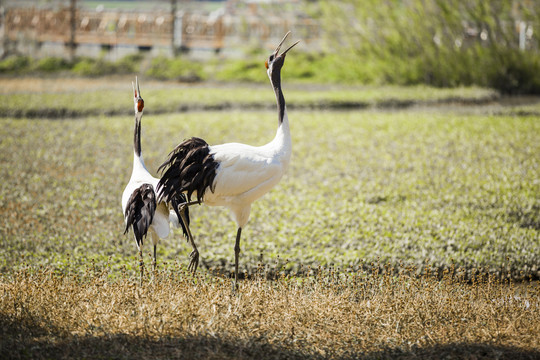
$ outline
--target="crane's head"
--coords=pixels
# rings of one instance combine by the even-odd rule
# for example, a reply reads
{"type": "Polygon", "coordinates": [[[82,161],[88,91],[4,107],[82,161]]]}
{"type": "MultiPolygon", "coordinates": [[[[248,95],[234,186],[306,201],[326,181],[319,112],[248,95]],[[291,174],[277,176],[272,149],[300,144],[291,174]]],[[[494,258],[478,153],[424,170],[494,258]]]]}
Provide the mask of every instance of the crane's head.
{"type": "Polygon", "coordinates": [[[144,101],[141,96],[138,80],[137,76],[135,84],[132,81],[132,85],[134,93],[134,106],[135,114],[139,116],[141,116],[144,108],[144,101]]]}
{"type": "Polygon", "coordinates": [[[284,51],[279,55],[279,51],[282,45],[290,33],[290,30],[283,38],[279,44],[274,51],[265,62],[265,66],[266,66],[268,74],[271,80],[273,72],[279,73],[284,63],[285,57],[287,52],[297,44],[301,41],[299,40],[290,46],[284,51]]]}

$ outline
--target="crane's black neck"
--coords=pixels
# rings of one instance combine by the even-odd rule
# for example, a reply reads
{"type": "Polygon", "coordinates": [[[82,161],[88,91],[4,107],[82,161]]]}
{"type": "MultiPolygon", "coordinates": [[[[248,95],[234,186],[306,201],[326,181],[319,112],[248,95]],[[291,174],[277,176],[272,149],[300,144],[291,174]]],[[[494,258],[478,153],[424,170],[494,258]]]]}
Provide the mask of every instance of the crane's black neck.
{"type": "Polygon", "coordinates": [[[272,72],[271,77],[271,82],[275,92],[277,101],[278,109],[278,116],[279,125],[281,125],[283,121],[285,112],[285,100],[282,92],[281,85],[281,69],[277,69],[272,72]]]}
{"type": "Polygon", "coordinates": [[[141,148],[141,121],[139,117],[135,116],[135,120],[134,141],[134,150],[135,154],[139,157],[141,156],[142,149],[141,148]]]}

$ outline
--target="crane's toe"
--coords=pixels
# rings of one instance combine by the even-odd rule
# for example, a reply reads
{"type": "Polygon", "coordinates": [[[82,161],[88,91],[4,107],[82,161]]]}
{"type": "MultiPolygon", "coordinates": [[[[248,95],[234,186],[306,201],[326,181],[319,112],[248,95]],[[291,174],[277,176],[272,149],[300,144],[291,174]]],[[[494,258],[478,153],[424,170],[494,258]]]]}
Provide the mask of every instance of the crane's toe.
{"type": "Polygon", "coordinates": [[[195,273],[198,267],[199,261],[199,254],[197,250],[193,250],[190,255],[190,262],[188,267],[188,271],[195,273]]]}

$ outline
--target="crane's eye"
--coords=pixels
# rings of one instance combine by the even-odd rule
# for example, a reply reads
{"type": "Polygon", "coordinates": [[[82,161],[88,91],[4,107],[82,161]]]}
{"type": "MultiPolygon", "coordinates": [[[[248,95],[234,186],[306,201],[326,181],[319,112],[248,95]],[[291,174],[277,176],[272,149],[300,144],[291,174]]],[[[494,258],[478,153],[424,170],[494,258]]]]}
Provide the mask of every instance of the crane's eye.
{"type": "Polygon", "coordinates": [[[268,68],[268,60],[265,60],[265,66],[267,70],[268,68]]]}

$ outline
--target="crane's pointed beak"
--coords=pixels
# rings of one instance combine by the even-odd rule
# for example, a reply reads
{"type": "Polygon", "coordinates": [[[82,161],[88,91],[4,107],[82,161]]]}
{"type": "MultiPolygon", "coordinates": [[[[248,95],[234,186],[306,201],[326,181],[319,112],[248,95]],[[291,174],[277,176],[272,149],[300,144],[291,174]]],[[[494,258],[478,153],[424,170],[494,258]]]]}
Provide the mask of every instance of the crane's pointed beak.
{"type": "Polygon", "coordinates": [[[274,56],[277,56],[280,49],[282,45],[288,36],[288,35],[292,32],[288,31],[283,38],[276,48],[274,52],[274,56]]]}
{"type": "Polygon", "coordinates": [[[139,84],[138,82],[138,78],[136,76],[136,80],[134,84],[132,81],[132,86],[134,94],[135,109],[136,113],[142,113],[144,106],[144,101],[141,96],[139,84]]]}
{"type": "Polygon", "coordinates": [[[299,40],[297,41],[284,51],[281,54],[281,56],[283,56],[291,49],[301,41],[299,40]]]}
{"type": "Polygon", "coordinates": [[[279,51],[284,42],[287,38],[291,31],[287,32],[279,44],[276,48],[273,54],[274,54],[274,57],[283,56],[291,49],[301,41],[299,40],[297,41],[280,54],[279,55],[279,51]]]}
{"type": "Polygon", "coordinates": [[[138,77],[136,77],[136,84],[138,95],[138,97],[142,97],[141,94],[139,85],[138,81],[138,77]]]}

